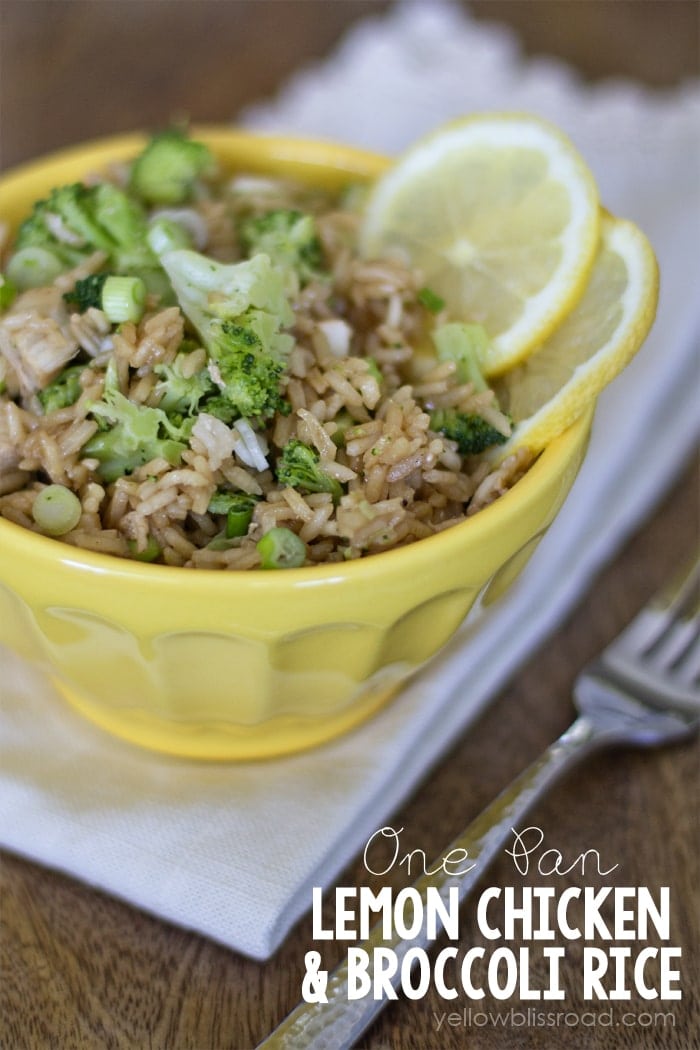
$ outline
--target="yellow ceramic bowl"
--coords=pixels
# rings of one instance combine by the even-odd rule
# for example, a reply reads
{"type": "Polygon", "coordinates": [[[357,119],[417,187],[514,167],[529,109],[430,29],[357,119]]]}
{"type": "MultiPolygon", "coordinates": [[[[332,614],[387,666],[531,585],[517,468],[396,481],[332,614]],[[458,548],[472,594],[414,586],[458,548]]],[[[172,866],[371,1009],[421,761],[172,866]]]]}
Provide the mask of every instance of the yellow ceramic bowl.
{"type": "MultiPolygon", "coordinates": [[[[480,594],[486,603],[499,596],[523,566],[563,502],[584,456],[592,415],[589,411],[546,450],[515,488],[471,520],[408,547],[349,563],[273,572],[226,572],[182,569],[131,562],[89,552],[34,534],[0,518],[0,642],[43,667],[67,701],[105,729],[138,744],[179,755],[222,759],[267,757],[313,746],[360,723],[378,709],[404,679],[446,643],[480,594]]],[[[290,175],[330,188],[379,175],[388,163],[384,158],[342,146],[293,139],[260,137],[222,129],[193,129],[231,169],[290,175]]],[[[71,149],[8,174],[0,182],[0,216],[15,224],[53,186],[76,180],[114,160],[133,157],[145,140],[131,135],[71,149]]]]}

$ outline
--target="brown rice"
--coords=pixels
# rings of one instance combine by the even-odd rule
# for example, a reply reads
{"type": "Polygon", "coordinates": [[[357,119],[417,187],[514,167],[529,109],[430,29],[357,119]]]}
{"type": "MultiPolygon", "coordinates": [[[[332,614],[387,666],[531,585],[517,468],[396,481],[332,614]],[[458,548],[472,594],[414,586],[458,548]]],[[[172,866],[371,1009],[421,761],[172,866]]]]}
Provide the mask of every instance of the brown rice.
{"type": "Polygon", "coordinates": [[[80,452],[99,427],[90,410],[102,393],[107,362],[112,361],[121,391],[137,405],[159,405],[157,366],[177,361],[185,378],[204,367],[208,353],[199,345],[183,350],[183,338],[194,339],[191,327],[178,306],[161,307],[154,297],[140,323],[114,327],[99,308],[71,314],[62,293],[104,264],[99,252],[46,287],[22,293],[0,319],[0,339],[5,391],[0,397],[0,515],[24,528],[40,531],[32,516],[33,499],[49,482],[64,485],[76,492],[82,504],[82,520],[61,540],[78,547],[122,557],[134,556],[155,541],[162,564],[198,568],[248,570],[261,565],[256,544],[268,529],[278,526],[293,530],[306,544],[307,564],[343,560],[373,554],[420,540],[464,520],[500,496],[521,477],[531,460],[523,449],[492,469],[488,457],[462,457],[455,442],[431,429],[430,410],[443,408],[478,414],[505,435],[510,421],[500,412],[491,391],[476,392],[471,384],[459,383],[453,362],[432,363],[420,350],[430,344],[430,330],[437,320],[420,302],[421,276],[393,260],[362,260],[353,248],[357,216],[334,202],[281,182],[269,184],[245,196],[243,176],[190,207],[201,218],[202,252],[225,262],[241,258],[236,225],[240,209],[303,204],[313,211],[329,275],[309,282],[293,299],[295,341],[282,385],[290,413],[277,413],[262,434],[266,468],[258,471],[238,455],[231,427],[210,416],[198,419],[179,466],[157,458],[108,484],[100,477],[98,461],[80,452]],[[274,465],[282,447],[295,438],[318,451],[321,469],[344,487],[337,504],[329,493],[306,493],[276,481],[274,465]],[[216,489],[237,490],[258,497],[247,536],[221,543],[222,520],[208,509],[216,489]],[[80,397],[71,406],[44,414],[36,395],[66,364],[83,363],[80,397]]]}

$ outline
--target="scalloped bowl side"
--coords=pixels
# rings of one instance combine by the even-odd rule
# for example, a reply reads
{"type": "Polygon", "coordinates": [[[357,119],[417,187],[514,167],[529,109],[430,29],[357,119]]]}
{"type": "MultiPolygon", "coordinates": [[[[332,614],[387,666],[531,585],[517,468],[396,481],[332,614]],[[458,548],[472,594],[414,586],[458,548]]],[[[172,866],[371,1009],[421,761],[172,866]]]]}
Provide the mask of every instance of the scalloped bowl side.
{"type": "MultiPolygon", "coordinates": [[[[314,746],[364,721],[392,696],[403,681],[445,645],[480,595],[485,603],[500,597],[521,570],[564,501],[584,457],[592,419],[592,409],[548,447],[516,487],[473,518],[413,545],[353,562],[274,572],[231,573],[141,564],[83,551],[0,520],[0,642],[43,668],[66,700],[105,730],[142,746],[182,756],[218,759],[265,758],[314,746]]],[[[195,128],[192,133],[208,143],[228,169],[290,175],[331,189],[378,176],[389,162],[383,157],[331,143],[254,135],[225,129],[195,128]]],[[[132,134],[71,149],[12,172],[0,180],[0,214],[14,224],[51,186],[78,179],[110,162],[134,156],[146,137],[132,134]]]]}

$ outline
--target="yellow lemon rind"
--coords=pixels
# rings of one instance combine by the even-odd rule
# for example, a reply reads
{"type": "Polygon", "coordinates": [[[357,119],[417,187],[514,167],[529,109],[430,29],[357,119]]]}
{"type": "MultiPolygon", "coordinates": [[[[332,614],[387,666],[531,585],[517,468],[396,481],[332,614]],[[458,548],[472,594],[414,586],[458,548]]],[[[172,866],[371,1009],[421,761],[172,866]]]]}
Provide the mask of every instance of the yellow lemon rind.
{"type": "Polygon", "coordinates": [[[495,452],[494,459],[499,462],[523,445],[537,453],[574,422],[599,395],[606,386],[626,367],[645,341],[654,321],[658,299],[659,279],[657,260],[648,239],[635,224],[603,213],[602,244],[620,256],[626,265],[628,280],[622,299],[623,312],[613,334],[586,362],[578,366],[557,394],[531,417],[516,424],[510,439],[495,452]]]}

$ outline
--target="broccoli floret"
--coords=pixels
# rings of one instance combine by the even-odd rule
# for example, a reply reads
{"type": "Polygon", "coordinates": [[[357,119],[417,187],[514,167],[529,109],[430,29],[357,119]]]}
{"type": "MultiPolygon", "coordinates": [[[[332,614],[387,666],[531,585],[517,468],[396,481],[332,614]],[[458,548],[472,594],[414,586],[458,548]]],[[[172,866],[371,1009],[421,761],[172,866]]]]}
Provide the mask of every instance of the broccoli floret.
{"type": "Polygon", "coordinates": [[[227,539],[246,535],[258,497],[244,492],[230,492],[223,490],[217,490],[210,502],[208,508],[209,513],[217,515],[226,515],[226,522],[225,535],[227,539]]]}
{"type": "Polygon", "coordinates": [[[276,467],[277,478],[280,484],[313,493],[329,492],[336,504],[344,493],[338,480],[331,477],[319,468],[320,456],[318,452],[297,439],[292,439],[283,448],[276,467]]]}
{"type": "Polygon", "coordinates": [[[31,216],[19,227],[13,257],[26,248],[37,248],[47,251],[65,268],[73,267],[97,249],[103,251],[108,255],[108,266],[118,272],[133,272],[142,268],[150,269],[158,267],[158,262],[146,242],[146,217],[140,205],[117,187],[104,183],[88,187],[80,182],[53,189],[48,198],[35,203],[31,216]]]}
{"type": "Polygon", "coordinates": [[[284,362],[271,353],[255,329],[255,311],[249,311],[239,323],[232,321],[222,321],[211,349],[222,384],[221,390],[224,397],[233,407],[239,418],[270,418],[281,405],[282,399],[280,382],[285,368],[284,362]]]}
{"type": "Polygon", "coordinates": [[[159,264],[157,258],[148,245],[146,238],[148,227],[146,216],[138,202],[117,187],[109,183],[103,183],[93,187],[95,219],[113,242],[114,247],[104,249],[109,251],[118,272],[135,273],[158,268],[159,264]]]}
{"type": "Polygon", "coordinates": [[[431,335],[436,347],[438,359],[442,361],[454,361],[457,366],[457,378],[460,383],[472,382],[476,392],[488,389],[481,370],[481,365],[488,351],[490,343],[486,332],[481,325],[455,322],[439,326],[431,335]]]}
{"type": "Polygon", "coordinates": [[[104,273],[97,273],[77,281],[72,291],[65,293],[63,298],[72,310],[82,313],[92,307],[100,309],[102,305],[102,293],[105,281],[110,274],[104,273]]]}
{"type": "Polygon", "coordinates": [[[46,247],[52,246],[58,253],[65,253],[67,258],[78,260],[86,253],[99,249],[109,253],[115,243],[110,235],[100,224],[96,217],[96,187],[89,187],[79,182],[54,188],[47,199],[36,202],[31,217],[20,227],[16,247],[21,248],[28,244],[37,245],[43,243],[42,237],[47,239],[46,247]]]}
{"type": "MultiPolygon", "coordinates": [[[[490,345],[487,333],[481,325],[455,322],[442,325],[434,331],[433,336],[439,361],[454,361],[456,365],[456,377],[459,383],[471,383],[476,392],[486,391],[488,387],[481,371],[481,362],[485,359],[490,345]]],[[[488,423],[481,415],[448,409],[431,412],[431,429],[444,433],[449,438],[457,442],[460,452],[464,455],[477,454],[494,445],[504,443],[508,438],[488,423]]]]}
{"type": "Polygon", "coordinates": [[[426,286],[420,289],[417,294],[417,299],[426,310],[434,314],[441,312],[445,307],[445,300],[434,292],[433,290],[426,286]]]}
{"type": "Polygon", "coordinates": [[[90,413],[102,428],[82,447],[82,456],[99,460],[98,473],[108,484],[155,458],[164,458],[173,466],[179,465],[191,428],[191,421],[187,420],[179,425],[172,421],[163,410],[133,403],[114,387],[108,373],[102,400],[91,405],[90,413]]]}
{"type": "Polygon", "coordinates": [[[433,411],[430,416],[431,420],[431,430],[441,432],[447,437],[457,443],[459,450],[462,455],[478,454],[495,445],[504,443],[507,439],[506,435],[496,429],[481,416],[474,413],[464,413],[449,409],[433,411]]]}
{"type": "Polygon", "coordinates": [[[249,257],[259,253],[267,253],[274,265],[281,268],[286,274],[294,276],[294,283],[303,286],[323,272],[324,264],[322,249],[313,216],[294,210],[277,209],[244,220],[239,231],[241,245],[249,257]]]}
{"type": "Polygon", "coordinates": [[[183,311],[197,331],[210,358],[209,373],[219,388],[212,413],[228,422],[241,418],[266,419],[282,406],[282,380],[293,338],[280,330],[293,322],[294,317],[283,291],[281,275],[275,270],[267,256],[260,254],[250,260],[235,264],[222,264],[192,251],[180,250],[164,254],[161,259],[183,311]],[[221,399],[232,407],[227,412],[221,399]]]}
{"type": "Polygon", "coordinates": [[[178,130],[170,129],[153,136],[144,150],[132,164],[129,187],[131,191],[149,204],[179,204],[191,199],[197,177],[215,169],[214,158],[207,146],[188,138],[178,130]]]}
{"type": "Polygon", "coordinates": [[[201,410],[219,419],[223,422],[230,426],[237,421],[241,417],[238,410],[227,397],[222,394],[217,394],[208,397],[201,407],[201,410]]]}
{"type": "Polygon", "coordinates": [[[62,270],[75,266],[86,257],[83,235],[67,229],[64,218],[49,209],[49,202],[58,191],[53,191],[51,198],[35,202],[31,215],[23,221],[18,230],[11,255],[8,261],[8,271],[20,289],[50,283],[62,270]],[[62,230],[61,239],[52,232],[49,226],[62,230]],[[28,267],[24,259],[29,259],[28,267]]]}
{"type": "MultiPolygon", "coordinates": [[[[162,254],[161,262],[169,276],[181,307],[203,340],[209,334],[211,321],[232,320],[241,316],[251,307],[269,314],[278,327],[290,326],[295,318],[283,290],[282,281],[267,255],[259,255],[249,260],[233,264],[225,264],[190,250],[182,249],[162,254]]],[[[280,338],[291,342],[287,335],[280,338]]]]}
{"type": "Polygon", "coordinates": [[[77,401],[82,392],[82,386],[80,382],[80,377],[85,368],[82,364],[67,367],[48,385],[44,389],[39,391],[37,395],[45,414],[47,414],[72,405],[77,401]]]}
{"type": "Polygon", "coordinates": [[[162,364],[154,366],[154,371],[159,377],[154,393],[159,397],[158,407],[170,415],[175,414],[191,416],[196,414],[200,407],[200,402],[217,389],[206,369],[202,369],[191,376],[185,377],[182,373],[182,361],[177,357],[172,365],[162,364]]]}

